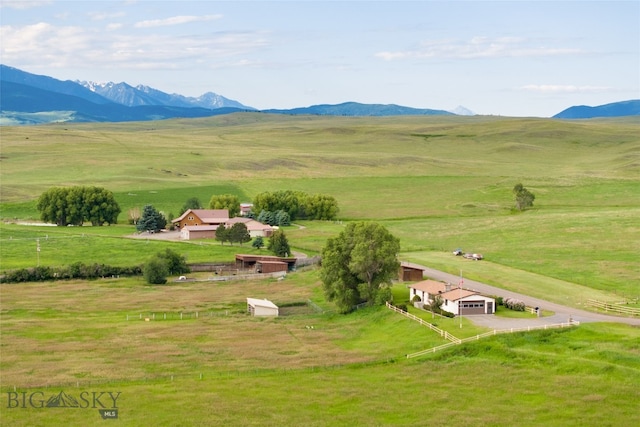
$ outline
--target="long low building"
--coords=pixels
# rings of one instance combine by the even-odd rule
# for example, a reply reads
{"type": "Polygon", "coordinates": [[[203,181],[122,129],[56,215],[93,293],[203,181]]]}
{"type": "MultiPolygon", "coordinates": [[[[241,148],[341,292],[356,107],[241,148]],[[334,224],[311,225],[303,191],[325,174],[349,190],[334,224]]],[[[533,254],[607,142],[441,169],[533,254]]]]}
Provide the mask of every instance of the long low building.
{"type": "Polygon", "coordinates": [[[255,268],[265,269],[271,271],[262,271],[260,272],[292,271],[298,258],[294,257],[283,257],[263,255],[240,254],[236,254],[235,258],[236,262],[236,268],[244,270],[255,268]],[[269,263],[279,263],[281,267],[283,263],[287,268],[277,267],[273,264],[267,266],[269,263]]]}

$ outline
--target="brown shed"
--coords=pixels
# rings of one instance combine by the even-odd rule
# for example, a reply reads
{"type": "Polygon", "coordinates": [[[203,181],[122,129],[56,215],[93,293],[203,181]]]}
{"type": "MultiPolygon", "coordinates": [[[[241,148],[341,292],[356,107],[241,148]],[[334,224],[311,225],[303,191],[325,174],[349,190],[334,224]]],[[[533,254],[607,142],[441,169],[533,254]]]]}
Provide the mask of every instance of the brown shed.
{"type": "Polygon", "coordinates": [[[288,265],[286,262],[276,261],[270,261],[263,260],[259,261],[256,261],[256,273],[260,273],[288,272],[288,265]]]}
{"type": "Polygon", "coordinates": [[[419,267],[405,263],[401,263],[400,274],[400,280],[405,281],[423,281],[423,269],[419,267]]]}

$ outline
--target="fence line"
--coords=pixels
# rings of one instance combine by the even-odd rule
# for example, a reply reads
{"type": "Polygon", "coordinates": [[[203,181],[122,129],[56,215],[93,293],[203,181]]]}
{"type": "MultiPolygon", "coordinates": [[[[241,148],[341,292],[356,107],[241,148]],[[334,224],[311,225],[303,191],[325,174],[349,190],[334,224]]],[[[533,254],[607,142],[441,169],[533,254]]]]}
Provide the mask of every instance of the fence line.
{"type": "Polygon", "coordinates": [[[410,313],[404,311],[386,301],[386,307],[410,319],[415,321],[424,326],[426,326],[430,329],[436,332],[441,336],[459,345],[460,339],[443,330],[428,322],[410,313]]]}
{"type": "Polygon", "coordinates": [[[158,312],[140,312],[136,314],[126,314],[126,321],[135,320],[153,321],[164,320],[176,320],[197,319],[207,317],[221,317],[230,315],[230,310],[225,310],[224,312],[220,311],[216,312],[215,311],[195,312],[170,312],[166,311],[158,312]]]}
{"type": "Polygon", "coordinates": [[[434,353],[454,345],[472,341],[476,341],[480,339],[499,334],[523,332],[527,332],[535,330],[542,330],[562,328],[576,326],[580,325],[580,321],[570,320],[571,321],[555,324],[547,324],[539,326],[531,326],[519,328],[512,328],[495,330],[458,340],[460,342],[452,342],[442,345],[407,355],[406,358],[411,358],[421,356],[430,353],[434,353]]]}
{"type": "Polygon", "coordinates": [[[610,311],[616,313],[629,315],[634,316],[640,316],[640,309],[631,307],[625,307],[618,304],[614,304],[596,300],[591,299],[587,299],[586,304],[599,309],[602,309],[606,312],[610,311]]]}
{"type": "Polygon", "coordinates": [[[423,325],[427,326],[451,342],[431,348],[410,354],[405,357],[411,358],[445,349],[454,345],[459,345],[465,342],[473,341],[490,336],[500,334],[522,332],[543,329],[549,329],[569,327],[579,325],[580,321],[570,320],[567,322],[555,324],[547,324],[539,326],[530,326],[521,328],[495,329],[491,331],[471,337],[460,339],[452,335],[448,332],[444,331],[416,316],[410,313],[404,311],[394,306],[387,302],[386,306],[390,309],[423,325]]]}

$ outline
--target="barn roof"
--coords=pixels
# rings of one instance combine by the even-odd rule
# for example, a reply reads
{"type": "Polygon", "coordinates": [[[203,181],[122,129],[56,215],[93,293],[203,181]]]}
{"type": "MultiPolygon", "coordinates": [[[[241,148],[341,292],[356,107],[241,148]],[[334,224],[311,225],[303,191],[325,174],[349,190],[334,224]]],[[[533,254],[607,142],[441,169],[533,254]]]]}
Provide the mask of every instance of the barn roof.
{"type": "Polygon", "coordinates": [[[192,213],[196,215],[203,223],[215,223],[219,224],[229,220],[229,214],[227,209],[188,209],[179,217],[173,220],[172,222],[178,222],[184,219],[188,214],[192,213]]]}

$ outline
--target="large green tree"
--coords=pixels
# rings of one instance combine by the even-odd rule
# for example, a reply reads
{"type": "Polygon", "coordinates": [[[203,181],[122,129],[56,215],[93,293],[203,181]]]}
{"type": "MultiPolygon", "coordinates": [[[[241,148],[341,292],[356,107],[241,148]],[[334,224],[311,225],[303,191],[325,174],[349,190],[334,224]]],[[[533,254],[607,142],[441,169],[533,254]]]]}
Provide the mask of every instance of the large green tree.
{"type": "Polygon", "coordinates": [[[391,280],[397,276],[400,265],[397,257],[400,249],[399,239],[394,236],[382,225],[372,222],[358,222],[349,224],[337,237],[328,239],[327,243],[322,252],[322,266],[320,274],[326,296],[330,300],[334,301],[342,313],[350,311],[353,306],[361,302],[367,302],[371,305],[382,302],[390,297],[390,290],[391,280]]]}
{"type": "Polygon", "coordinates": [[[101,226],[106,223],[110,225],[117,223],[117,218],[121,210],[112,193],[104,188],[91,186],[77,186],[73,187],[53,187],[42,194],[38,199],[37,206],[43,221],[56,224],[60,226],[75,225],[79,226],[86,222],[90,222],[93,226],[101,226]]]}
{"type": "Polygon", "coordinates": [[[240,213],[240,202],[238,196],[229,194],[224,194],[220,195],[213,195],[209,202],[209,209],[227,209],[229,213],[230,218],[238,216],[240,213]]]}
{"type": "Polygon", "coordinates": [[[514,186],[513,192],[515,196],[515,205],[517,210],[522,211],[533,206],[533,203],[535,199],[535,195],[532,193],[520,183],[514,186]]]}
{"type": "Polygon", "coordinates": [[[237,242],[241,244],[251,241],[251,237],[246,225],[240,222],[236,222],[228,230],[229,239],[232,244],[237,242]]]}

